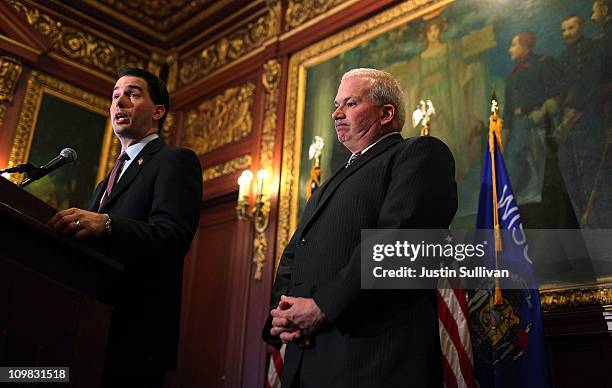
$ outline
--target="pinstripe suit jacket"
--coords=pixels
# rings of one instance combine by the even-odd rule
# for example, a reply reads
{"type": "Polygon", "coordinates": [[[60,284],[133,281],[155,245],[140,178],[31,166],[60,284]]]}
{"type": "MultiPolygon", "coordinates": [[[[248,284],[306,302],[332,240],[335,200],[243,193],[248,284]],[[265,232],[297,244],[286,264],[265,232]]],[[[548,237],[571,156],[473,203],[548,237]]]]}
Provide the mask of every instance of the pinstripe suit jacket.
{"type": "MultiPolygon", "coordinates": [[[[302,387],[439,387],[441,383],[439,342],[434,291],[386,290],[362,290],[360,283],[360,229],[393,228],[447,228],[456,212],[457,198],[453,157],[447,146],[434,137],[420,137],[403,140],[400,135],[392,135],[379,142],[347,168],[340,168],[308,201],[297,229],[283,253],[273,289],[272,308],[277,307],[281,294],[313,298],[329,321],[326,327],[316,335],[310,348],[300,348],[290,343],[286,351],[283,378],[284,388],[298,381],[302,387]]],[[[269,316],[263,331],[264,340],[275,346],[280,347],[279,338],[270,336],[271,320],[269,316]]]]}

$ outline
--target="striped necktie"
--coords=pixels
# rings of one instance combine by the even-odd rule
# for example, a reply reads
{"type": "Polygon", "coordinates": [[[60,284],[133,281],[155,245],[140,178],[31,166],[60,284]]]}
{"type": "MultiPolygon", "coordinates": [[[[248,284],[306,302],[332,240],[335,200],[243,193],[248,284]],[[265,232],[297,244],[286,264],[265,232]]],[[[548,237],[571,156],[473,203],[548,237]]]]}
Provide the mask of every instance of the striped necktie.
{"type": "Polygon", "coordinates": [[[352,154],[347,163],[345,167],[346,168],[348,168],[361,154],[361,152],[356,152],[358,153],[352,154]]]}
{"type": "Polygon", "coordinates": [[[104,203],[111,193],[113,188],[117,181],[125,161],[131,159],[125,151],[122,151],[111,171],[107,186],[104,193],[99,205],[98,212],[101,209],[104,203]]]}

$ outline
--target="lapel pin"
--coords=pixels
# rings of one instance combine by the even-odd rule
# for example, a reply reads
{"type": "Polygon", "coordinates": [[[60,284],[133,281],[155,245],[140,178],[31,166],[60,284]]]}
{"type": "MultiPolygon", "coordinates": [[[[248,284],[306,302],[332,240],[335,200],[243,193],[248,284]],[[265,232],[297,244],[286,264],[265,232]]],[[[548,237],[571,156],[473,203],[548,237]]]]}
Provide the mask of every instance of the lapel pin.
{"type": "Polygon", "coordinates": [[[139,164],[137,165],[142,165],[144,161],[141,157],[137,162],[139,164]]]}

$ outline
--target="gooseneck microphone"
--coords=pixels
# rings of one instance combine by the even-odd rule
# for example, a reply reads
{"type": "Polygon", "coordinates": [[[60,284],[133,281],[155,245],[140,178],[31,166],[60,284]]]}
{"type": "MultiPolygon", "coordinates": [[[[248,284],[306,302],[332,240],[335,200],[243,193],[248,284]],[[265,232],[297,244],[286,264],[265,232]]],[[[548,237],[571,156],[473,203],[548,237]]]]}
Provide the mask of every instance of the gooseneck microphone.
{"type": "Polygon", "coordinates": [[[28,173],[26,178],[19,186],[24,187],[33,182],[45,176],[63,165],[68,164],[74,162],[77,158],[77,154],[75,150],[71,148],[64,148],[59,155],[54,158],[46,164],[28,173]]]}

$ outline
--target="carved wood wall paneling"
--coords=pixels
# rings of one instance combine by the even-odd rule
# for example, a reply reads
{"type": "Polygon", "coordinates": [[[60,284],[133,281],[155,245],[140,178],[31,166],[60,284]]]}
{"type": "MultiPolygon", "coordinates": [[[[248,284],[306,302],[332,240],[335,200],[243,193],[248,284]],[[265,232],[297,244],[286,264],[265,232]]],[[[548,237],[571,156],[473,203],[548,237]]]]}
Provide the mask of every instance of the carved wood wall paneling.
{"type": "Polygon", "coordinates": [[[99,7],[88,7],[86,3],[82,0],[19,0],[30,4],[37,7],[42,11],[48,13],[50,16],[58,18],[71,25],[92,34],[109,40],[113,43],[117,44],[128,50],[138,53],[143,57],[147,57],[149,52],[158,47],[158,44],[152,39],[146,37],[143,39],[136,34],[137,30],[117,23],[115,16],[105,14],[99,7]],[[87,12],[88,8],[94,12],[87,12]]]}
{"type": "Polygon", "coordinates": [[[260,108],[261,114],[261,129],[257,140],[259,168],[266,168],[271,174],[272,180],[267,183],[270,206],[270,218],[268,229],[263,233],[256,233],[253,243],[253,267],[251,276],[255,275],[259,276],[259,281],[252,282],[249,291],[251,301],[249,305],[248,314],[250,323],[247,328],[243,367],[243,382],[254,382],[263,381],[265,375],[266,353],[266,345],[259,340],[262,322],[266,319],[273,276],[277,208],[278,198],[278,179],[280,168],[280,159],[282,132],[279,106],[282,105],[281,99],[283,83],[283,69],[282,62],[277,59],[269,59],[261,66],[262,104],[260,108]]]}
{"type": "Polygon", "coordinates": [[[250,135],[253,129],[253,107],[255,96],[255,84],[249,81],[241,85],[229,87],[222,92],[211,98],[200,102],[198,106],[185,111],[180,143],[183,146],[190,148],[200,155],[205,154],[229,144],[240,140],[250,135]]]}
{"type": "MultiPolygon", "coordinates": [[[[315,16],[311,19],[303,24],[290,29],[283,33],[280,38],[279,54],[283,55],[290,55],[311,45],[318,41],[326,38],[333,34],[346,29],[352,25],[397,4],[397,0],[360,0],[356,1],[352,1],[338,5],[336,7],[315,16]]],[[[413,0],[413,4],[428,3],[431,1],[425,0],[413,0]]]]}
{"type": "Polygon", "coordinates": [[[203,41],[197,37],[209,35],[205,32],[224,30],[215,27],[217,23],[229,20],[235,17],[235,15],[242,13],[246,9],[253,7],[259,7],[263,0],[217,0],[212,7],[208,7],[205,11],[194,17],[185,23],[178,26],[161,39],[165,41],[165,48],[191,46],[196,42],[203,41]],[[194,31],[199,32],[194,35],[194,31]]]}
{"type": "Polygon", "coordinates": [[[40,10],[38,6],[34,6],[19,0],[3,0],[9,2],[13,8],[20,12],[31,26],[49,41],[54,52],[58,54],[53,58],[60,61],[68,59],[69,64],[73,62],[76,67],[90,68],[108,76],[113,77],[120,68],[128,66],[143,67],[145,62],[143,56],[124,47],[117,41],[112,41],[107,37],[101,37],[89,32],[84,27],[66,24],[58,18],[40,10]]]}
{"type": "Polygon", "coordinates": [[[9,104],[13,101],[13,96],[23,67],[19,60],[13,57],[7,56],[0,56],[0,127],[2,127],[3,119],[9,104]]]}
{"type": "Polygon", "coordinates": [[[120,31],[130,31],[131,36],[142,42],[156,42],[157,48],[169,49],[183,43],[193,37],[193,31],[212,24],[216,20],[222,20],[254,1],[250,0],[198,0],[194,1],[180,0],[155,1],[139,0],[130,2],[114,0],[49,0],[60,8],[78,9],[82,13],[94,18],[102,16],[107,24],[120,31]],[[163,7],[173,7],[180,10],[166,17],[161,16],[167,11],[163,7]],[[152,13],[158,9],[162,9],[162,14],[156,15],[152,13]],[[158,5],[153,7],[154,2],[158,5]]]}
{"type": "Polygon", "coordinates": [[[156,0],[133,0],[129,1],[111,0],[97,0],[97,4],[101,3],[106,5],[115,10],[117,14],[127,15],[132,19],[137,20],[141,23],[160,32],[168,32],[173,29],[186,22],[194,15],[201,11],[214,5],[215,0],[174,0],[170,1],[156,0]]]}
{"type": "Polygon", "coordinates": [[[172,46],[183,56],[189,56],[197,52],[201,51],[201,49],[219,39],[245,27],[251,21],[264,14],[265,10],[264,0],[256,0],[252,1],[244,0],[236,0],[229,9],[234,10],[218,17],[214,17],[201,24],[185,39],[172,46]],[[243,3],[240,7],[241,2],[243,3]]]}
{"type": "Polygon", "coordinates": [[[265,61],[264,51],[243,61],[238,64],[229,66],[214,72],[208,77],[198,81],[186,87],[179,87],[173,98],[173,103],[177,109],[182,110],[186,109],[203,100],[223,90],[229,85],[233,85],[242,83],[246,80],[251,80],[255,83],[258,82],[257,77],[260,68],[265,61]]]}
{"type": "Polygon", "coordinates": [[[319,16],[327,13],[334,8],[342,4],[350,4],[350,1],[342,0],[289,0],[285,12],[285,27],[284,32],[301,26],[305,23],[319,16]]]}
{"type": "Polygon", "coordinates": [[[185,267],[189,274],[185,277],[188,283],[186,290],[190,295],[190,305],[186,308],[185,323],[182,328],[177,379],[181,386],[198,387],[238,386],[233,383],[240,377],[239,373],[228,367],[227,357],[240,358],[240,349],[234,346],[243,342],[245,316],[244,312],[247,301],[247,296],[244,290],[248,285],[248,265],[240,258],[248,256],[248,238],[244,238],[245,231],[241,231],[235,215],[235,197],[210,206],[205,203],[194,248],[197,253],[185,267]],[[236,342],[228,343],[231,339],[236,342]]]}
{"type": "Polygon", "coordinates": [[[251,167],[252,159],[251,155],[247,154],[229,160],[218,164],[213,166],[208,167],[203,170],[203,180],[205,183],[222,177],[242,171],[251,167]]]}
{"type": "Polygon", "coordinates": [[[3,16],[0,19],[0,24],[2,27],[2,31],[5,36],[13,39],[17,43],[29,48],[37,55],[50,49],[51,45],[45,40],[45,38],[31,28],[29,24],[11,4],[5,1],[0,1],[0,14],[3,16]]]}
{"type": "Polygon", "coordinates": [[[27,81],[31,71],[27,66],[23,66],[21,74],[18,79],[13,92],[11,103],[8,105],[3,117],[2,123],[0,126],[0,167],[7,167],[9,162],[9,157],[17,127],[27,85],[27,81]]]}
{"type": "MultiPolygon", "coordinates": [[[[220,166],[227,162],[241,157],[248,154],[251,158],[251,164],[247,168],[253,169],[253,148],[251,138],[247,138],[231,144],[207,154],[199,156],[202,165],[203,171],[216,166],[220,166]]],[[[216,200],[231,193],[237,194],[238,189],[237,180],[242,170],[236,170],[214,179],[212,182],[206,182],[204,192],[204,201],[216,200]]]]}
{"type": "Polygon", "coordinates": [[[179,83],[180,87],[192,84],[199,79],[206,77],[225,66],[245,59],[263,50],[264,43],[280,35],[280,1],[275,1],[271,7],[262,9],[237,29],[205,45],[194,52],[184,54],[180,59],[179,83]]]}
{"type": "Polygon", "coordinates": [[[172,94],[176,91],[178,75],[178,55],[175,53],[167,54],[162,54],[154,51],[148,63],[147,70],[161,78],[164,79],[161,74],[165,65],[168,71],[167,76],[166,83],[169,93],[172,94]]]}

